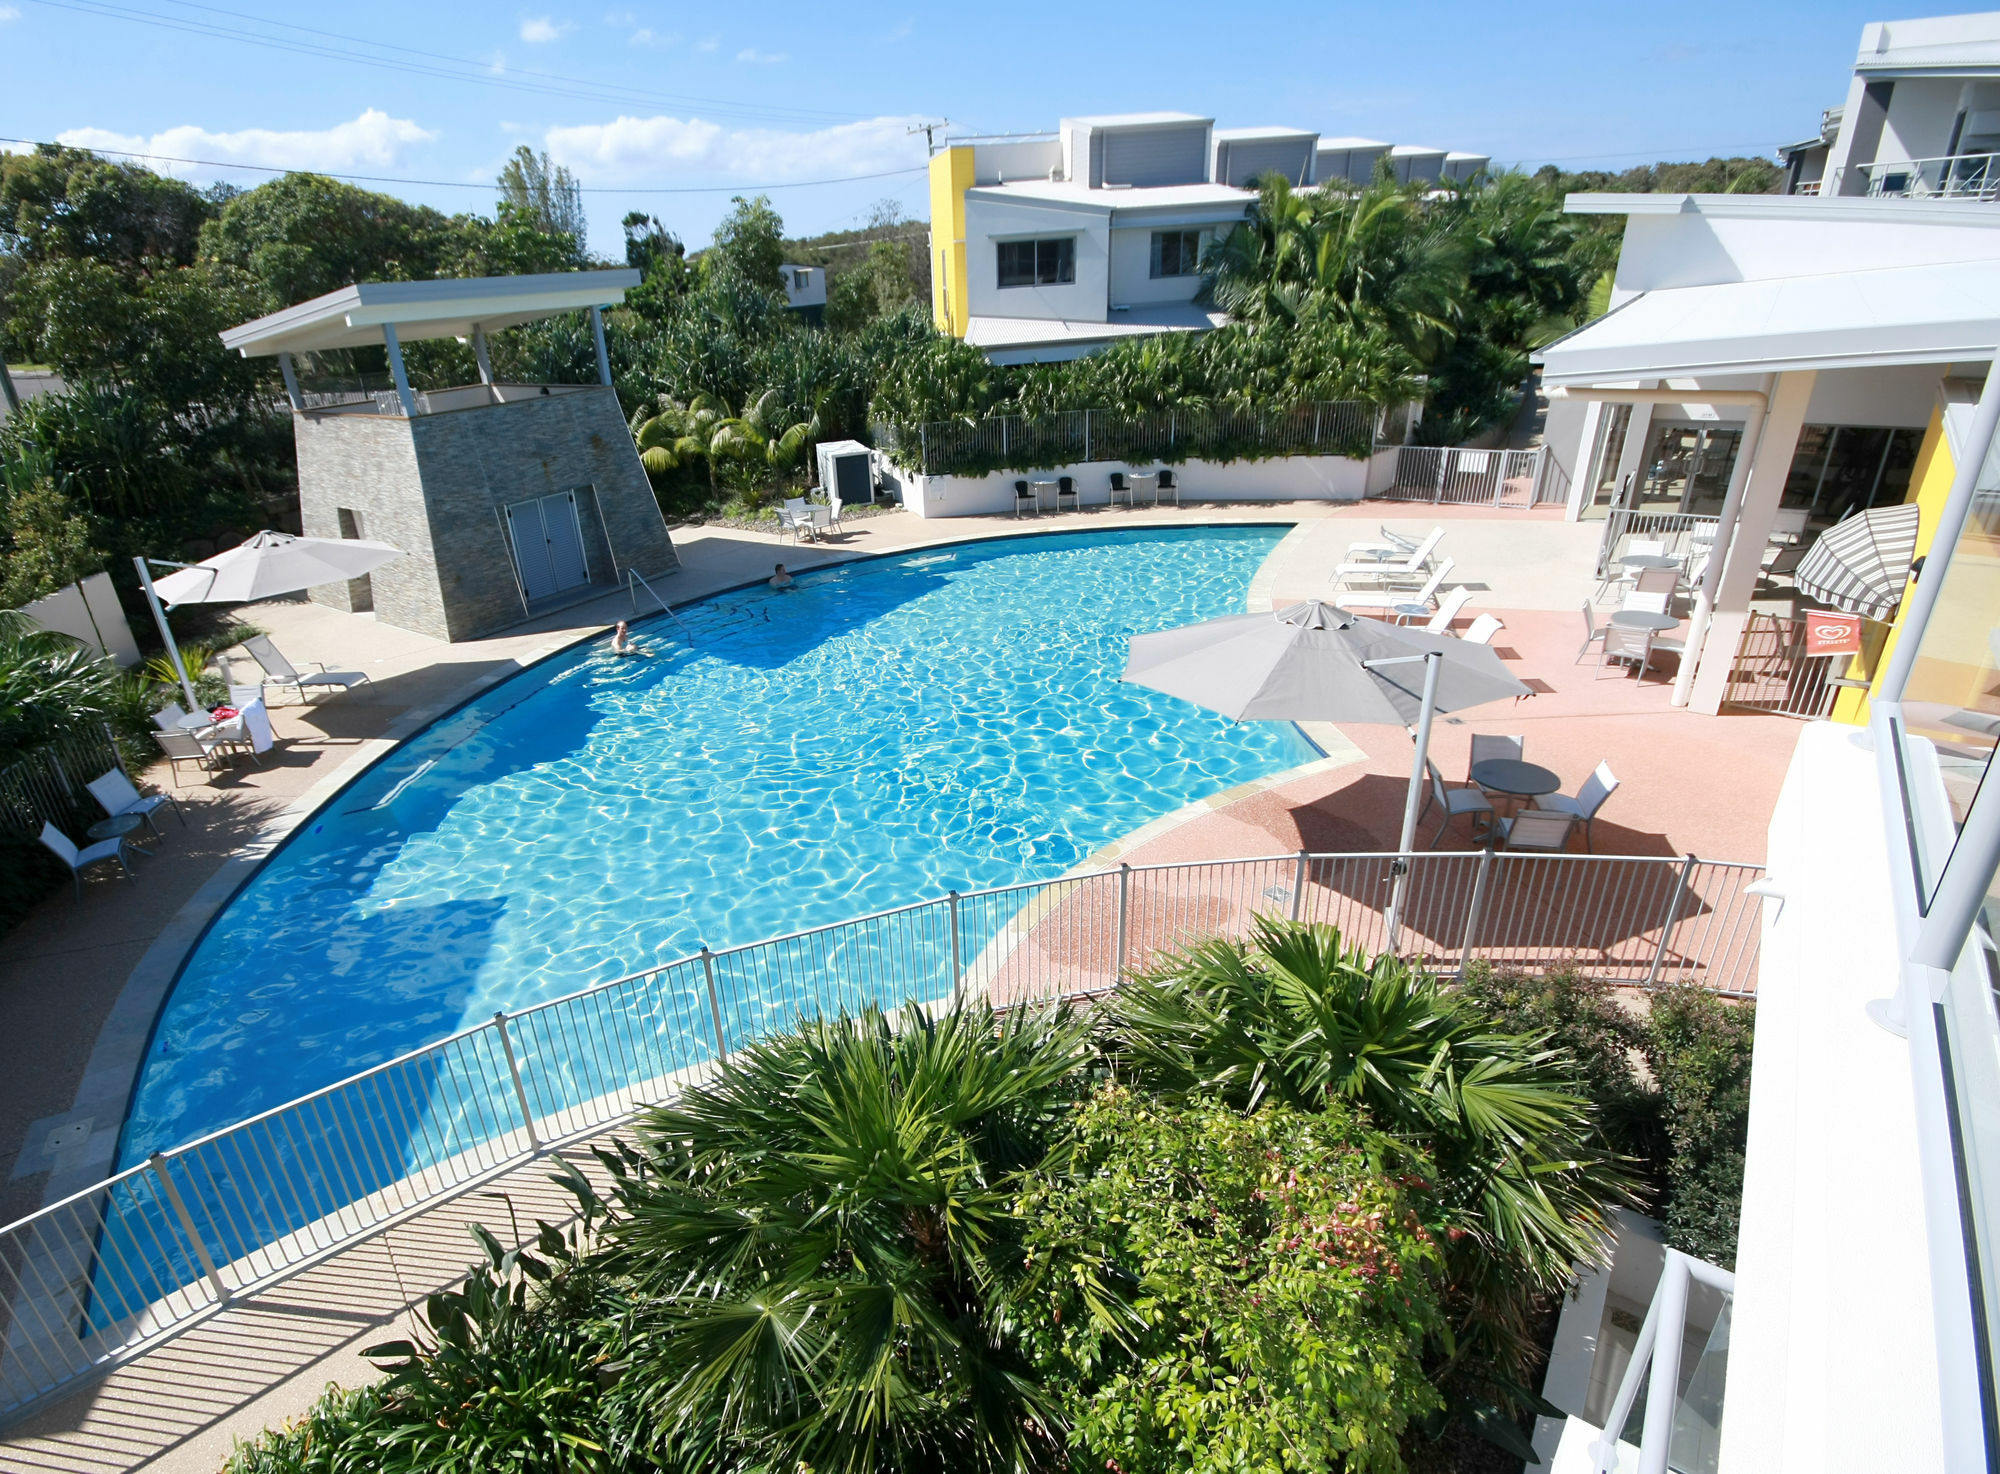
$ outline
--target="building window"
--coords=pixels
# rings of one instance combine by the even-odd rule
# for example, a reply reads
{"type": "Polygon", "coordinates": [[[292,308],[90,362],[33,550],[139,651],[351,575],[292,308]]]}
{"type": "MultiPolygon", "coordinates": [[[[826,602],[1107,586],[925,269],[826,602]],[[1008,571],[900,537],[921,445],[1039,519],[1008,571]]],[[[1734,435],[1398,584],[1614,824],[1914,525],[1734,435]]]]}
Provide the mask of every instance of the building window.
{"type": "Polygon", "coordinates": [[[1001,288],[1074,283],[1075,279],[1073,236],[1054,239],[998,242],[998,284],[1001,288]]]}
{"type": "Polygon", "coordinates": [[[1201,231],[1155,231],[1151,237],[1150,275],[1153,279],[1198,275],[1198,263],[1201,241],[1201,231]]]}

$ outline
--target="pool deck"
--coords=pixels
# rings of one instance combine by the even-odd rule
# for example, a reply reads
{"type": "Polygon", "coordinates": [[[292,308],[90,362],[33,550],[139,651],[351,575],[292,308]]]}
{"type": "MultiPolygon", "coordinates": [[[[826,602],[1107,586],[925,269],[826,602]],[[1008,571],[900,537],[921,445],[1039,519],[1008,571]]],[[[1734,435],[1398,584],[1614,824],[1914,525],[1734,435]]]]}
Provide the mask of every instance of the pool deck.
{"type": "MultiPolygon", "coordinates": [[[[330,793],[445,710],[630,612],[624,595],[610,595],[487,640],[450,645],[290,598],[246,610],[294,661],[368,672],[371,682],[325,702],[273,709],[277,744],[260,769],[241,765],[210,782],[187,774],[177,790],[163,765],[147,778],[182,799],[188,824],[173,823],[132,884],[109,876],[87,881],[82,903],[55,894],[0,943],[0,1166],[0,1222],[9,1222],[105,1176],[152,1021],[182,956],[262,856],[330,793]]],[[[1443,522],[1456,576],[1476,591],[1463,621],[1489,610],[1507,622],[1494,644],[1539,695],[1438,725],[1432,749],[1448,781],[1462,778],[1472,732],[1526,733],[1529,759],[1557,769],[1570,792],[1605,758],[1625,781],[1598,824],[1598,851],[1755,860],[1800,723],[1764,716],[1704,717],[1668,706],[1668,684],[1573,664],[1599,525],[1565,523],[1551,510],[1305,503],[1202,506],[1036,518],[919,519],[900,512],[853,523],[841,543],[797,548],[765,535],[717,528],[676,529],[684,570],[660,588],[676,604],[768,576],[774,560],[796,569],[963,540],[1061,529],[1296,522],[1251,585],[1252,609],[1332,594],[1325,576],[1349,541],[1373,538],[1379,522],[1419,534],[1443,522]]],[[[391,1334],[410,1306],[463,1270],[463,1223],[506,1212],[501,1204],[468,1199],[433,1210],[74,1395],[0,1437],[0,1464],[27,1469],[215,1469],[231,1438],[301,1411],[325,1381],[367,1375],[357,1350],[391,1334]],[[211,1379],[212,1397],[187,1398],[189,1384],[211,1379]],[[221,1361],[242,1362],[230,1379],[216,1374],[221,1361]]],[[[1146,863],[1321,849],[1392,849],[1409,765],[1409,741],[1397,728],[1314,729],[1329,758],[1167,816],[1102,851],[1091,861],[1146,863]]]]}

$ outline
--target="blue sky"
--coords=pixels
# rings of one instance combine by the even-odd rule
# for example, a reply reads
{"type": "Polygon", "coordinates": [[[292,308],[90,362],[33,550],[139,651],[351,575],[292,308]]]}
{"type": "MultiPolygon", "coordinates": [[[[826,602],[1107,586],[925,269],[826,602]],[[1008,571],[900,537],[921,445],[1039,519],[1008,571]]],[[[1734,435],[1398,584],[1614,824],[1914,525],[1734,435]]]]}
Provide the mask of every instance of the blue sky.
{"type": "MultiPolygon", "coordinates": [[[[948,118],[955,132],[1043,131],[1064,115],[1167,107],[1214,115],[1223,126],[1276,123],[1489,153],[1499,161],[1584,167],[1762,151],[1813,132],[1821,109],[1843,100],[1861,25],[1885,14],[1848,3],[1689,3],[1674,7],[1277,3],[1013,4],[910,7],[895,0],[705,6],[350,3],[279,10],[298,30],[259,17],[245,0],[0,0],[0,134],[212,161],[435,181],[372,186],[451,210],[492,209],[491,177],[519,142],[550,150],[588,186],[592,249],[617,255],[623,213],[643,208],[698,245],[729,202],[727,187],[768,185],[791,228],[809,232],[857,224],[886,196],[924,215],[922,122],[948,118]]],[[[269,178],[241,168],[155,164],[201,181],[269,178]]]]}

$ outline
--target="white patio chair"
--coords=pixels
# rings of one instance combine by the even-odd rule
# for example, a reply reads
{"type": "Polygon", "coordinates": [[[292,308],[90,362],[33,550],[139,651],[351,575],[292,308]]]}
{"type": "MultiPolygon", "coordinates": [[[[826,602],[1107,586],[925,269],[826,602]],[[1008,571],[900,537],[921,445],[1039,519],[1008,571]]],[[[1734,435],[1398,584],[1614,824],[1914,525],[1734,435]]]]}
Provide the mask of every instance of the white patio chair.
{"type": "Polygon", "coordinates": [[[1418,547],[1419,539],[1397,533],[1384,524],[1377,529],[1381,540],[1356,542],[1349,545],[1341,560],[1342,563],[1397,561],[1406,559],[1418,547]]]}
{"type": "Polygon", "coordinates": [[[1583,643],[1573,664],[1579,663],[1591,646],[1603,640],[1607,626],[1598,625],[1595,620],[1592,602],[1586,599],[1582,606],[1586,629],[1586,639],[1583,643]]]}
{"type": "Polygon", "coordinates": [[[1451,624],[1472,597],[1471,590],[1462,585],[1455,587],[1445,594],[1438,607],[1423,627],[1427,633],[1447,633],[1451,624]]]}
{"type": "Polygon", "coordinates": [[[1614,589],[1623,588],[1628,591],[1636,586],[1638,574],[1647,570],[1632,570],[1624,568],[1618,560],[1629,556],[1667,557],[1665,541],[1655,539],[1637,539],[1628,543],[1618,557],[1612,561],[1596,592],[1596,600],[1601,603],[1614,589]]]}
{"type": "Polygon", "coordinates": [[[1620,609],[1665,615],[1669,612],[1668,607],[1672,597],[1671,592],[1635,590],[1627,594],[1621,604],[1620,609]]]}
{"type": "Polygon", "coordinates": [[[811,510],[804,498],[793,498],[787,500],[778,510],[781,539],[789,535],[796,544],[814,536],[815,530],[811,510]]]}
{"type": "Polygon", "coordinates": [[[1574,815],[1534,809],[1528,809],[1510,819],[1498,819],[1496,826],[1501,841],[1508,850],[1560,853],[1567,849],[1569,838],[1577,821],[1574,815]]]}
{"type": "Polygon", "coordinates": [[[253,636],[242,642],[245,649],[265,672],[262,688],[267,689],[273,686],[297,691],[303,700],[311,701],[310,691],[331,688],[346,690],[357,684],[369,682],[370,676],[361,672],[328,670],[322,662],[312,662],[318,670],[302,673],[264,636],[253,636]]]}
{"type": "Polygon", "coordinates": [[[1333,580],[1338,584],[1351,580],[1370,585],[1414,584],[1423,581],[1431,557],[1445,534],[1444,527],[1438,526],[1401,560],[1343,562],[1334,569],[1333,580]]]}
{"type": "Polygon", "coordinates": [[[153,714],[152,721],[158,730],[171,732],[204,731],[214,725],[208,714],[203,713],[196,719],[177,703],[169,702],[153,714]]]}
{"type": "Polygon", "coordinates": [[[161,833],[153,816],[161,806],[170,804],[185,827],[185,815],[170,794],[160,793],[142,796],[122,769],[115,768],[85,785],[110,818],[126,814],[135,814],[141,817],[149,830],[156,834],[161,833]]]}
{"type": "Polygon", "coordinates": [[[1631,661],[1637,666],[1638,679],[1643,679],[1646,667],[1650,664],[1655,638],[1652,632],[1631,629],[1615,625],[1607,625],[1603,632],[1603,643],[1597,668],[1597,678],[1601,678],[1603,667],[1608,661],[1631,661]]]}
{"type": "Polygon", "coordinates": [[[122,836],[96,842],[81,850],[64,834],[52,824],[45,821],[40,836],[40,842],[66,864],[71,871],[77,900],[82,896],[81,871],[88,866],[106,861],[115,861],[128,878],[133,874],[124,854],[125,842],[122,836]]]}
{"type": "Polygon", "coordinates": [[[1412,604],[1431,605],[1435,599],[1439,588],[1455,566],[1454,559],[1445,558],[1431,573],[1420,588],[1413,592],[1366,592],[1337,594],[1332,602],[1339,608],[1352,612],[1393,610],[1398,606],[1412,604]]]}
{"type": "Polygon", "coordinates": [[[1476,618],[1471,626],[1460,638],[1469,643],[1490,645],[1494,636],[1505,627],[1504,622],[1491,613],[1483,613],[1476,618]]]}
{"type": "Polygon", "coordinates": [[[1595,815],[1619,785],[1620,781],[1605,762],[1600,763],[1575,797],[1558,793],[1539,796],[1535,801],[1535,807],[1541,810],[1569,814],[1583,825],[1584,844],[1587,851],[1592,848],[1592,827],[1595,815]]]}
{"type": "Polygon", "coordinates": [[[1426,766],[1429,777],[1429,790],[1419,817],[1419,824],[1434,803],[1444,808],[1444,816],[1429,848],[1435,849],[1453,820],[1461,816],[1471,816],[1475,819],[1473,838],[1480,838],[1480,818],[1489,826],[1494,818],[1493,806],[1484,793],[1476,788],[1447,788],[1434,761],[1426,758],[1426,766]]]}
{"type": "Polygon", "coordinates": [[[155,732],[155,739],[170,763],[176,787],[181,764],[194,761],[204,772],[214,772],[220,768],[219,748],[213,746],[194,733],[183,730],[155,732]]]}
{"type": "Polygon", "coordinates": [[[1470,739],[1467,784],[1477,786],[1470,769],[1481,762],[1493,759],[1524,760],[1525,735],[1475,734],[1470,739]]]}

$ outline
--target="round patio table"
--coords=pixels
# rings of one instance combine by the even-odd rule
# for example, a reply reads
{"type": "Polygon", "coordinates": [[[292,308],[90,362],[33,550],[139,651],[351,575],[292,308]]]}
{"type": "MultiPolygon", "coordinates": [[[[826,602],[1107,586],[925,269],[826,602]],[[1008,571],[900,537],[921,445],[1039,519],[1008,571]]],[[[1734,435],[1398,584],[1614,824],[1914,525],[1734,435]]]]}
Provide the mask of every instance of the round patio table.
{"type": "MultiPolygon", "coordinates": [[[[141,815],[129,813],[110,816],[93,824],[86,831],[87,838],[95,842],[113,838],[124,839],[140,827],[144,821],[141,815]]],[[[150,851],[128,841],[126,846],[141,854],[150,855],[150,851]]]]}
{"type": "Polygon", "coordinates": [[[1644,554],[1635,554],[1622,557],[1618,560],[1623,567],[1637,571],[1676,569],[1681,566],[1680,560],[1662,555],[1644,554]]]}
{"type": "Polygon", "coordinates": [[[1562,786],[1559,776],[1549,769],[1522,760],[1506,758],[1491,758],[1472,765],[1470,771],[1471,780],[1482,789],[1522,798],[1532,798],[1557,791],[1562,786]]]}
{"type": "Polygon", "coordinates": [[[1624,609],[1611,614],[1609,622],[1622,628],[1655,632],[1663,632],[1679,625],[1681,621],[1673,616],[1635,609],[1624,609]]]}

